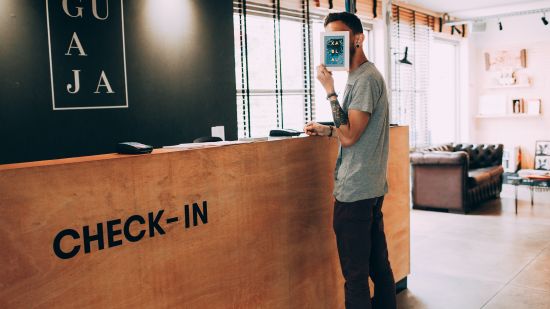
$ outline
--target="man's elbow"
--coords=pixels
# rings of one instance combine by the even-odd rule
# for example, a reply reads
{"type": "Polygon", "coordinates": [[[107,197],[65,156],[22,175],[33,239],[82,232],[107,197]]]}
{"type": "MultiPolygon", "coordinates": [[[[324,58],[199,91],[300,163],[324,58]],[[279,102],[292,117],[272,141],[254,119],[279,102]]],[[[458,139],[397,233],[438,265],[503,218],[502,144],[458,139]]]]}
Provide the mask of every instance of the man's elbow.
{"type": "Polygon", "coordinates": [[[357,137],[352,137],[350,138],[346,138],[340,139],[340,143],[343,148],[347,148],[352,146],[357,143],[357,141],[360,139],[357,137]]]}

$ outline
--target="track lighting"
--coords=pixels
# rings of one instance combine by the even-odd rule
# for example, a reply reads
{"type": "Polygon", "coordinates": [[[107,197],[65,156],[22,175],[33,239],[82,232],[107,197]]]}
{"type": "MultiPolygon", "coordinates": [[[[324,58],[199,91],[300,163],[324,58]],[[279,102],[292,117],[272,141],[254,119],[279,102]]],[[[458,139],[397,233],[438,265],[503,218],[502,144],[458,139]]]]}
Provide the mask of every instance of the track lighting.
{"type": "Polygon", "coordinates": [[[549,22],[548,21],[546,18],[545,13],[544,13],[542,18],[541,19],[544,25],[547,26],[549,22]]]}

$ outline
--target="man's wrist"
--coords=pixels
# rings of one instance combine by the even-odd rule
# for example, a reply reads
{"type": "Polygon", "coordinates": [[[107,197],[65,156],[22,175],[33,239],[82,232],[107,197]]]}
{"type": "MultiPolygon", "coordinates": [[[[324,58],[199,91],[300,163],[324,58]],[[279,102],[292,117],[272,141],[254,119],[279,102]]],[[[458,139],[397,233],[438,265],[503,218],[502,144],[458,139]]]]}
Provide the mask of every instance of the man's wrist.
{"type": "Polygon", "coordinates": [[[327,97],[326,97],[328,101],[336,99],[339,96],[335,93],[337,92],[331,91],[333,92],[327,92],[327,97]]]}

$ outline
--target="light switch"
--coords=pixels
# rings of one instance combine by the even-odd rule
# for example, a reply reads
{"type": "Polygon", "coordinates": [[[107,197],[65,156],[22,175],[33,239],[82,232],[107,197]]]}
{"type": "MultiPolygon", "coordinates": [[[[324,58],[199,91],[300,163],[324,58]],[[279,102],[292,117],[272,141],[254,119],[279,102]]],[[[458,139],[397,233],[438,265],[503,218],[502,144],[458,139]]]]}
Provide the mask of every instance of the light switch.
{"type": "Polygon", "coordinates": [[[211,136],[215,137],[219,137],[223,140],[225,141],[225,137],[224,126],[216,126],[211,128],[211,136]]]}

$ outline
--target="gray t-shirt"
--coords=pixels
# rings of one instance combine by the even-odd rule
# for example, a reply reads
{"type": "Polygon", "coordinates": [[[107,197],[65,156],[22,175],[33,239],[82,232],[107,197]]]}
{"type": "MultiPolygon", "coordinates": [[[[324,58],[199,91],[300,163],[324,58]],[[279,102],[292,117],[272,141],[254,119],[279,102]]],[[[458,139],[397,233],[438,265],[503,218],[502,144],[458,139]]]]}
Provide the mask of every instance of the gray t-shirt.
{"type": "Polygon", "coordinates": [[[334,196],[339,202],[351,202],[383,196],[388,192],[387,177],[386,179],[389,142],[389,110],[385,82],[376,67],[371,62],[366,62],[349,74],[342,100],[342,108],[346,114],[349,109],[367,112],[371,114],[367,127],[357,142],[350,147],[341,147],[336,164],[334,196]]]}

